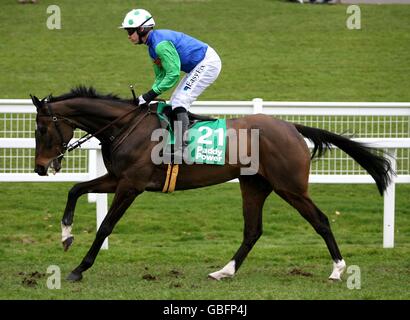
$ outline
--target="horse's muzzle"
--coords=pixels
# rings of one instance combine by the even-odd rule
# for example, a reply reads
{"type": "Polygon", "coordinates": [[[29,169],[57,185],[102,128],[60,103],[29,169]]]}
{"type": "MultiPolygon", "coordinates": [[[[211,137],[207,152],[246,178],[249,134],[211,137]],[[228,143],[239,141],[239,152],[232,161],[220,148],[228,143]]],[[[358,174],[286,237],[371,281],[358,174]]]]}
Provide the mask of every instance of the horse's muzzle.
{"type": "Polygon", "coordinates": [[[55,173],[59,172],[61,169],[61,162],[62,158],[58,158],[54,159],[51,163],[51,165],[50,165],[54,172],[55,173]]]}
{"type": "Polygon", "coordinates": [[[46,164],[44,166],[44,162],[38,161],[35,166],[34,172],[41,176],[47,176],[48,174],[48,169],[51,168],[53,173],[54,174],[55,174],[61,170],[61,163],[62,157],[57,157],[59,158],[55,158],[46,164]]]}
{"type": "Polygon", "coordinates": [[[41,165],[36,165],[36,168],[35,166],[34,172],[41,176],[46,176],[47,174],[47,170],[48,172],[47,168],[41,165]]]}

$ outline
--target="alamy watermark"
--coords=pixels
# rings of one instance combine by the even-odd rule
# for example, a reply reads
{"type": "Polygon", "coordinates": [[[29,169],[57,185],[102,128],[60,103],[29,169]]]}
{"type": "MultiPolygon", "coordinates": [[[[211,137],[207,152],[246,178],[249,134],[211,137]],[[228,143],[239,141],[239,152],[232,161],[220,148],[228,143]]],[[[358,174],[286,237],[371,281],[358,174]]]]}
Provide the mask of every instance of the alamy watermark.
{"type": "Polygon", "coordinates": [[[51,275],[47,277],[47,288],[52,290],[55,289],[61,289],[61,271],[58,265],[49,265],[47,269],[47,274],[51,274],[51,275]]]}
{"type": "Polygon", "coordinates": [[[361,28],[361,10],[359,6],[357,5],[349,5],[347,8],[346,13],[349,14],[349,15],[346,21],[346,27],[350,30],[360,30],[361,28]]]}
{"type": "Polygon", "coordinates": [[[355,265],[352,265],[347,268],[347,274],[351,274],[347,279],[346,286],[347,284],[347,288],[351,290],[356,289],[361,289],[361,271],[359,266],[355,265]]]}
{"type": "Polygon", "coordinates": [[[47,14],[50,14],[47,19],[46,25],[49,30],[53,30],[57,29],[57,30],[61,29],[61,10],[59,6],[57,5],[49,5],[46,10],[47,14]]]}
{"type": "MultiPolygon", "coordinates": [[[[237,129],[230,128],[226,130],[226,143],[221,143],[225,138],[224,132],[221,128],[214,130],[207,128],[201,134],[199,127],[196,147],[193,143],[188,144],[182,156],[178,159],[174,158],[173,163],[178,164],[184,163],[188,165],[196,163],[195,159],[203,161],[206,160],[214,160],[220,162],[226,160],[228,164],[240,166],[240,175],[256,175],[259,169],[259,129],[237,129]],[[214,135],[217,137],[217,145],[222,147],[222,148],[212,148],[210,137],[214,135]],[[225,159],[223,159],[223,147],[227,149],[227,154],[225,154],[225,159]]],[[[170,163],[172,154],[168,151],[171,146],[168,144],[170,132],[165,129],[155,129],[151,135],[151,141],[159,142],[151,149],[151,161],[156,165],[170,163]]],[[[176,140],[174,146],[181,146],[182,141],[176,140]]],[[[176,123],[173,128],[181,128],[176,123]]],[[[181,134],[175,134],[175,137],[181,137],[181,134]]]]}

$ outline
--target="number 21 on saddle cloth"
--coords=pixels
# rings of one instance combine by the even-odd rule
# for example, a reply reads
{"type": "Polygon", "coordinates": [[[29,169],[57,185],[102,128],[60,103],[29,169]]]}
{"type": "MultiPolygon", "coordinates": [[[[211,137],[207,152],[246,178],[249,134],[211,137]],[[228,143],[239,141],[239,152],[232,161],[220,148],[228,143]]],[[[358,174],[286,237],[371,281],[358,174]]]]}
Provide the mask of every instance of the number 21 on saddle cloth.
{"type": "MultiPolygon", "coordinates": [[[[226,137],[226,119],[216,119],[218,120],[206,121],[197,121],[188,129],[188,147],[189,163],[221,165],[225,165],[226,137]]],[[[174,144],[174,132],[170,126],[170,122],[167,116],[162,112],[167,105],[164,103],[159,103],[157,112],[160,122],[168,124],[167,128],[169,132],[168,139],[165,147],[174,144]]]]}

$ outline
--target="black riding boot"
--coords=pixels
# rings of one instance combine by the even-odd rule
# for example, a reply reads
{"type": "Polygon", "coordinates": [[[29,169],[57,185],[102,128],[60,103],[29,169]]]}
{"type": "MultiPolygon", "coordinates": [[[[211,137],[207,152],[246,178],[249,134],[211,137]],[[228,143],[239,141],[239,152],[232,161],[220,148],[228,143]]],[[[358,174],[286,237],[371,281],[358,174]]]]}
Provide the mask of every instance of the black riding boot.
{"type": "Polygon", "coordinates": [[[174,143],[173,163],[182,164],[182,160],[186,149],[188,144],[187,141],[187,137],[186,137],[189,124],[189,120],[186,108],[180,107],[176,107],[173,111],[176,116],[176,122],[174,123],[175,145],[174,143]]]}

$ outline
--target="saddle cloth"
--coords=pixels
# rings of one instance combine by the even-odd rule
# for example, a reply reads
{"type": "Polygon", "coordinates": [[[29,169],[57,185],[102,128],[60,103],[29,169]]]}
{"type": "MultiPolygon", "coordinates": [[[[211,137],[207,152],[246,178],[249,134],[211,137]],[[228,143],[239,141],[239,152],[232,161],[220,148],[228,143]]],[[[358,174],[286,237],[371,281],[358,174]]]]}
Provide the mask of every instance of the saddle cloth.
{"type": "MultiPolygon", "coordinates": [[[[224,165],[225,163],[226,137],[226,119],[214,119],[197,115],[188,112],[190,123],[188,131],[188,151],[190,163],[224,165]]],[[[174,144],[173,120],[171,114],[171,106],[163,102],[158,102],[157,114],[163,129],[166,129],[169,133],[167,141],[165,145],[167,148],[174,144]]]]}

